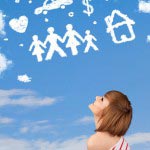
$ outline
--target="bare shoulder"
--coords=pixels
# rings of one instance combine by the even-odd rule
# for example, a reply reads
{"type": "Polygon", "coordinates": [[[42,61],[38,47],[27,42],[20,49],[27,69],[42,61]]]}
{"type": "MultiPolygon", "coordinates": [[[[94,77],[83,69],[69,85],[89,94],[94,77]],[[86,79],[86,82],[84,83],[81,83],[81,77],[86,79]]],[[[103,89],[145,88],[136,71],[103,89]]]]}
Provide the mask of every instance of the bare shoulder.
{"type": "Polygon", "coordinates": [[[88,150],[107,150],[111,148],[113,146],[119,141],[121,137],[116,136],[112,136],[109,134],[105,132],[97,132],[94,134],[88,139],[87,144],[88,150]]]}
{"type": "Polygon", "coordinates": [[[87,141],[87,144],[88,150],[93,150],[95,145],[95,139],[96,137],[94,133],[92,136],[91,135],[87,141]]]}
{"type": "Polygon", "coordinates": [[[88,150],[94,150],[103,149],[104,147],[104,143],[102,138],[101,135],[94,133],[96,134],[94,134],[87,140],[87,144],[88,150]]]}

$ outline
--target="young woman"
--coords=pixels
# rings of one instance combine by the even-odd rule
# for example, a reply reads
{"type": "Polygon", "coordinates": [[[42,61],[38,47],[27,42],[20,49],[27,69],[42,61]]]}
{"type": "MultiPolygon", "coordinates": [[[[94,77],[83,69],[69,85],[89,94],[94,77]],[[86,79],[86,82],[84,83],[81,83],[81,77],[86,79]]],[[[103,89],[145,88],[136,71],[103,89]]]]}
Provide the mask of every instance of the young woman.
{"type": "Polygon", "coordinates": [[[109,91],[103,96],[96,96],[96,100],[91,104],[89,106],[90,109],[94,115],[95,124],[96,128],[95,133],[87,140],[88,150],[130,150],[130,148],[128,144],[125,140],[123,136],[124,136],[130,125],[132,118],[132,107],[130,101],[129,101],[127,96],[122,93],[118,91],[109,91]]]}

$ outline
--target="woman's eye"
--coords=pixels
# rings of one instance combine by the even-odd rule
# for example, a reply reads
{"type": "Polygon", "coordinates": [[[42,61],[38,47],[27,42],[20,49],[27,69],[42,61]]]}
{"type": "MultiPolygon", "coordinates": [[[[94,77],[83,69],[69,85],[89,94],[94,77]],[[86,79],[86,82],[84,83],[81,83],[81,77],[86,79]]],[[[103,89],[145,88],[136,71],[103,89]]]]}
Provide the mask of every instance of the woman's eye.
{"type": "Polygon", "coordinates": [[[103,101],[103,97],[102,96],[101,101],[103,101]]]}

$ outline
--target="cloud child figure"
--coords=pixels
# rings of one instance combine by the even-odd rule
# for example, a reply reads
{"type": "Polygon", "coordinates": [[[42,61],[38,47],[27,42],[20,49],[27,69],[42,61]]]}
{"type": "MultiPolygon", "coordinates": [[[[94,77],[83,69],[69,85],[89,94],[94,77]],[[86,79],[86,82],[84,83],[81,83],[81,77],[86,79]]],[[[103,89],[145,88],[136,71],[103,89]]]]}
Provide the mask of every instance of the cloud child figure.
{"type": "Polygon", "coordinates": [[[32,55],[36,55],[37,56],[37,60],[38,62],[42,62],[43,60],[42,54],[45,53],[43,49],[42,50],[41,46],[45,48],[47,47],[43,44],[45,43],[42,43],[39,39],[38,41],[38,36],[37,35],[33,35],[32,37],[33,41],[30,46],[29,51],[31,51],[33,49],[32,55]],[[34,46],[34,50],[33,48],[34,46]]]}
{"type": "Polygon", "coordinates": [[[90,34],[90,30],[87,30],[85,31],[86,35],[84,39],[84,42],[87,41],[87,43],[84,53],[87,53],[89,50],[91,46],[95,51],[98,51],[99,50],[97,46],[93,43],[93,40],[96,41],[98,40],[94,37],[96,36],[92,36],[94,35],[90,34]]]}

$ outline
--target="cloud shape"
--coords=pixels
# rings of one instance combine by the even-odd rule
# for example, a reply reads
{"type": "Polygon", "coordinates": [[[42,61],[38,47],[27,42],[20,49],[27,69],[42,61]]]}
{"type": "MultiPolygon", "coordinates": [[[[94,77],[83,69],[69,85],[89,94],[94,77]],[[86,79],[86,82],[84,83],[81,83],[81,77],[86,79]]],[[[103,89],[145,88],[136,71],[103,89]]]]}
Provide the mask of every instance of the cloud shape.
{"type": "Polygon", "coordinates": [[[31,107],[48,106],[54,104],[57,100],[56,98],[46,97],[38,97],[35,92],[28,90],[19,89],[3,90],[0,89],[0,107],[7,106],[7,105],[18,106],[31,107]]]}
{"type": "Polygon", "coordinates": [[[1,149],[10,150],[14,149],[25,150],[85,150],[87,149],[86,144],[86,140],[87,140],[86,136],[79,136],[81,137],[76,137],[69,140],[63,141],[57,141],[51,142],[43,140],[29,141],[25,140],[18,139],[6,137],[2,138],[1,136],[0,141],[1,149]]]}
{"type": "Polygon", "coordinates": [[[150,13],[150,1],[146,2],[147,1],[140,0],[139,3],[139,11],[145,13],[150,13]]]}
{"type": "Polygon", "coordinates": [[[143,143],[150,142],[150,133],[137,133],[127,136],[126,137],[127,142],[128,141],[130,145],[140,144],[143,143]]]}
{"type": "Polygon", "coordinates": [[[26,30],[28,26],[28,18],[25,16],[20,16],[19,19],[15,18],[10,20],[9,23],[10,27],[15,31],[20,33],[24,33],[26,30]]]}
{"type": "Polygon", "coordinates": [[[147,42],[150,43],[150,35],[147,35],[147,42]]]}
{"type": "Polygon", "coordinates": [[[31,82],[31,79],[33,79],[26,74],[23,75],[18,75],[17,80],[21,82],[28,83],[26,82],[31,82]]]}
{"type": "Polygon", "coordinates": [[[15,121],[13,120],[15,119],[5,117],[0,117],[0,124],[9,124],[15,121]]]}
{"type": "Polygon", "coordinates": [[[37,121],[31,122],[33,121],[26,122],[25,121],[20,129],[20,133],[25,134],[30,132],[31,133],[47,132],[52,130],[52,126],[49,122],[48,120],[39,120],[41,121],[37,121]]]}
{"type": "Polygon", "coordinates": [[[8,68],[12,63],[13,62],[9,60],[5,57],[6,56],[0,53],[0,74],[6,70],[8,69],[8,68]]]}
{"type": "Polygon", "coordinates": [[[85,124],[94,123],[94,118],[91,116],[86,116],[84,117],[79,119],[75,121],[75,124],[80,124],[78,125],[82,124],[85,124]]]}
{"type": "Polygon", "coordinates": [[[65,5],[71,5],[73,2],[73,0],[57,0],[53,1],[50,3],[49,4],[47,0],[45,0],[42,7],[39,7],[35,9],[34,14],[38,15],[42,13],[42,12],[47,14],[47,11],[60,8],[64,9],[65,7],[65,5]]]}
{"type": "MultiPolygon", "coordinates": [[[[61,141],[61,140],[52,141],[52,142],[40,139],[38,140],[29,140],[17,139],[9,137],[0,137],[0,141],[1,149],[10,150],[14,149],[27,150],[63,150],[87,150],[87,136],[83,135],[82,136],[74,137],[74,138],[61,141]]],[[[130,144],[131,145],[148,142],[150,142],[150,133],[137,133],[125,137],[130,144]]]]}
{"type": "Polygon", "coordinates": [[[0,9],[0,35],[5,35],[6,34],[4,30],[5,24],[4,15],[2,11],[0,9]]]}
{"type": "MultiPolygon", "coordinates": [[[[40,140],[30,140],[17,139],[9,137],[0,137],[0,141],[1,149],[10,150],[14,149],[27,150],[63,150],[87,150],[87,136],[83,135],[84,136],[74,137],[74,138],[61,141],[61,140],[52,141],[52,142],[40,139],[40,140]]],[[[135,133],[137,134],[130,135],[125,137],[129,143],[131,145],[148,142],[150,142],[150,133],[135,133]]]]}

